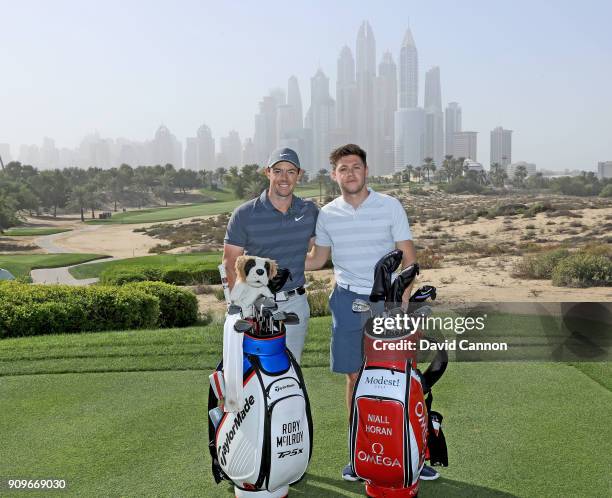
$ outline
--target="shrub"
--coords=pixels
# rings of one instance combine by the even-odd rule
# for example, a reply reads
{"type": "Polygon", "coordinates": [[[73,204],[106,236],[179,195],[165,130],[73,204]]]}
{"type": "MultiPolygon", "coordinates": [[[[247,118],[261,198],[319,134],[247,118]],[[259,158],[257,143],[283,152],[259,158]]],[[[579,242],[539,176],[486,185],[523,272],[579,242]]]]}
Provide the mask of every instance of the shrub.
{"type": "Polygon", "coordinates": [[[159,299],[159,318],[158,325],[162,327],[183,327],[196,323],[198,318],[198,305],[196,296],[191,292],[166,283],[158,282],[136,282],[124,286],[123,289],[135,289],[156,297],[159,299]]]}
{"type": "Polygon", "coordinates": [[[100,276],[100,282],[104,284],[121,285],[132,282],[149,281],[158,281],[178,285],[215,284],[221,284],[220,276],[217,268],[211,268],[210,264],[202,263],[195,264],[184,264],[161,266],[116,266],[103,271],[100,276]]]}
{"type": "Polygon", "coordinates": [[[610,183],[603,188],[599,195],[601,197],[612,197],[612,183],[610,183]]]}
{"type": "Polygon", "coordinates": [[[417,256],[417,260],[421,269],[427,269],[440,268],[443,256],[434,249],[430,247],[426,247],[425,249],[418,251],[417,256]]]}
{"type": "Polygon", "coordinates": [[[534,279],[547,279],[551,278],[553,270],[557,264],[563,259],[569,256],[570,252],[566,249],[558,249],[533,256],[524,256],[522,260],[514,267],[514,275],[518,277],[522,277],[534,279]]]}
{"type": "Polygon", "coordinates": [[[580,251],[562,260],[554,269],[552,273],[552,283],[556,286],[578,287],[599,286],[612,286],[612,259],[602,255],[595,255],[580,251]]]}
{"type": "Polygon", "coordinates": [[[0,337],[9,337],[61,333],[69,333],[153,327],[158,323],[159,313],[159,299],[141,290],[102,286],[88,287],[77,287],[57,285],[50,286],[27,285],[14,282],[8,282],[0,286],[0,337]]]}
{"type": "Polygon", "coordinates": [[[329,307],[329,293],[321,290],[316,290],[318,291],[308,292],[307,297],[310,308],[310,317],[322,316],[326,316],[331,314],[329,307]]]}

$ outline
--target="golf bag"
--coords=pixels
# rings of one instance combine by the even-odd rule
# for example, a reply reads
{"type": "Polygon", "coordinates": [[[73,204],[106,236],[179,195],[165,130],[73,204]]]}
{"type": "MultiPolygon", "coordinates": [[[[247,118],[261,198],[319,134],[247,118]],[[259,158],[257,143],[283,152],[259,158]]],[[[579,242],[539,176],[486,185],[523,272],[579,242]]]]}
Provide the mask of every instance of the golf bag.
{"type": "MultiPolygon", "coordinates": [[[[444,372],[448,360],[445,350],[440,350],[425,372],[421,373],[416,366],[416,351],[398,346],[411,342],[416,345],[422,338],[418,331],[400,329],[374,333],[372,316],[364,326],[364,361],[356,382],[352,403],[349,440],[351,463],[356,474],[366,482],[366,493],[372,497],[412,497],[418,494],[419,476],[426,459],[433,465],[447,465],[446,443],[441,428],[442,415],[431,410],[431,388],[444,372]]],[[[401,260],[401,251],[394,251],[379,261],[371,301],[385,300],[385,317],[394,316],[405,313],[401,309],[393,308],[393,304],[418,274],[418,266],[409,267],[400,274],[392,284],[389,280],[392,272],[398,267],[401,260]]],[[[435,288],[428,287],[417,290],[410,300],[416,306],[427,298],[435,298],[435,288]]],[[[414,313],[426,314],[429,307],[420,306],[414,313]]]]}
{"type": "Polygon", "coordinates": [[[235,412],[224,412],[219,405],[224,397],[223,366],[221,362],[211,377],[211,385],[209,393],[209,447],[212,459],[212,469],[216,482],[226,479],[234,483],[236,496],[252,496],[283,497],[288,495],[288,485],[300,480],[305,472],[312,453],[312,423],[309,400],[301,370],[291,352],[286,349],[284,321],[295,323],[297,316],[280,312],[274,313],[276,306],[273,300],[263,299],[256,308],[254,319],[237,320],[234,333],[243,334],[242,356],[242,408],[235,412]]]}

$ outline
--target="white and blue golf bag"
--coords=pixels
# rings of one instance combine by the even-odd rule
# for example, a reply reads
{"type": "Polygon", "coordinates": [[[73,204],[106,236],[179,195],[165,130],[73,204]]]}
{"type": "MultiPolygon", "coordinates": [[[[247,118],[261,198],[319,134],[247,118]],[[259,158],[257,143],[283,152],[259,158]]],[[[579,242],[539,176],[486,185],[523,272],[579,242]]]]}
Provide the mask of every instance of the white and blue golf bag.
{"type": "MultiPolygon", "coordinates": [[[[287,497],[289,485],[300,480],[306,471],[312,452],[312,421],[308,396],[300,367],[286,345],[284,322],[295,323],[297,316],[275,311],[275,302],[269,300],[256,308],[254,318],[247,320],[235,320],[232,333],[242,335],[241,362],[242,370],[240,392],[235,411],[228,411],[225,388],[227,377],[223,375],[223,361],[210,377],[211,383],[209,395],[209,447],[212,459],[212,472],[217,483],[223,480],[232,480],[237,497],[248,496],[287,497]]],[[[226,362],[235,360],[224,355],[226,362]]]]}

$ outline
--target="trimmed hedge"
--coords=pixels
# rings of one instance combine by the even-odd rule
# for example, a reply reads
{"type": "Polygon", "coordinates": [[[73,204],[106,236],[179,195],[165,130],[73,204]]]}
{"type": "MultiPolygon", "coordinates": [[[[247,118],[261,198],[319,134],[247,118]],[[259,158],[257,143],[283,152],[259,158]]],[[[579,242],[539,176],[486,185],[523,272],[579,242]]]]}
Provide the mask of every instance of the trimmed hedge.
{"type": "Polygon", "coordinates": [[[160,311],[160,299],[141,290],[112,287],[76,287],[61,285],[48,286],[23,284],[15,282],[3,282],[0,286],[0,338],[7,337],[63,333],[71,333],[154,327],[158,322],[160,311]]]}
{"type": "Polygon", "coordinates": [[[159,326],[164,327],[180,327],[192,325],[196,323],[198,318],[198,305],[196,296],[190,292],[172,285],[161,282],[134,282],[124,286],[123,289],[135,289],[157,297],[159,300],[160,313],[159,320],[159,326]]]}
{"type": "Polygon", "coordinates": [[[216,284],[221,284],[220,276],[217,267],[211,268],[210,264],[204,263],[197,264],[188,264],[157,266],[116,266],[103,271],[100,276],[100,283],[111,285],[121,285],[132,282],[151,281],[157,281],[177,285],[216,284]]]}
{"type": "Polygon", "coordinates": [[[47,334],[92,332],[106,330],[116,330],[183,326],[195,324],[198,317],[197,299],[191,292],[160,282],[135,283],[120,287],[116,286],[103,286],[77,287],[61,285],[31,285],[10,281],[0,283],[0,338],[47,334]]]}

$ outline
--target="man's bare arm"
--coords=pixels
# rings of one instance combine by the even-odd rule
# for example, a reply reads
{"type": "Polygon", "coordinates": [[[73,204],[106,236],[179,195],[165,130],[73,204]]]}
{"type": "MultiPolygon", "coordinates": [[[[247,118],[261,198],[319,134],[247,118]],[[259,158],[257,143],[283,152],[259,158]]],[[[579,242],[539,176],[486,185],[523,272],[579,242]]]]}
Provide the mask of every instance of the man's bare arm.
{"type": "Polygon", "coordinates": [[[329,258],[331,253],[331,247],[325,246],[319,246],[313,243],[312,248],[306,257],[305,266],[306,271],[316,270],[322,268],[325,264],[329,258]]]}
{"type": "Polygon", "coordinates": [[[223,264],[225,268],[226,273],[230,290],[233,288],[236,279],[235,264],[238,257],[244,254],[244,248],[226,243],[224,244],[223,257],[223,264]]]}

